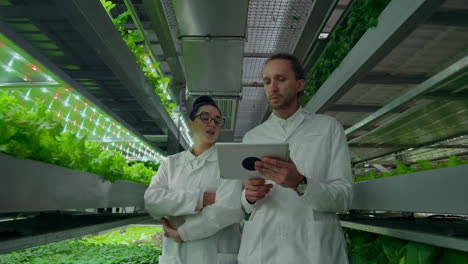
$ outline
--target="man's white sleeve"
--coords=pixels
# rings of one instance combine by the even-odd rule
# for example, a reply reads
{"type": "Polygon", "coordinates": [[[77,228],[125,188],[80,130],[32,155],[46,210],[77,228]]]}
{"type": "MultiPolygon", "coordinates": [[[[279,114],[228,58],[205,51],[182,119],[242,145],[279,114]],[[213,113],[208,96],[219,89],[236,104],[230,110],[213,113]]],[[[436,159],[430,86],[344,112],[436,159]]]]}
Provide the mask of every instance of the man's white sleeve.
{"type": "Polygon", "coordinates": [[[215,203],[202,209],[199,214],[195,215],[187,216],[185,223],[178,228],[179,236],[185,241],[196,240],[211,236],[220,230],[235,223],[240,223],[244,217],[244,213],[241,208],[240,199],[242,185],[240,180],[227,180],[221,179],[221,183],[216,192],[215,203]]]}
{"type": "Polygon", "coordinates": [[[189,189],[191,190],[177,189],[169,190],[168,185],[168,178],[170,174],[168,171],[168,160],[162,162],[158,170],[157,174],[153,177],[150,185],[145,192],[144,196],[146,209],[154,218],[158,219],[165,216],[173,216],[190,215],[195,214],[202,208],[203,194],[201,189],[189,189]]]}
{"type": "Polygon", "coordinates": [[[241,199],[242,207],[247,214],[251,213],[253,211],[255,203],[254,204],[250,204],[247,200],[245,194],[245,190],[244,188],[241,195],[241,199]]]}
{"type": "Polygon", "coordinates": [[[307,177],[307,188],[304,194],[301,198],[302,199],[316,210],[335,213],[335,212],[339,212],[343,213],[349,210],[352,200],[353,193],[352,188],[352,176],[350,158],[347,141],[342,126],[337,120],[331,123],[330,137],[331,135],[331,151],[328,171],[324,181],[319,181],[315,178],[305,176],[307,177]]]}

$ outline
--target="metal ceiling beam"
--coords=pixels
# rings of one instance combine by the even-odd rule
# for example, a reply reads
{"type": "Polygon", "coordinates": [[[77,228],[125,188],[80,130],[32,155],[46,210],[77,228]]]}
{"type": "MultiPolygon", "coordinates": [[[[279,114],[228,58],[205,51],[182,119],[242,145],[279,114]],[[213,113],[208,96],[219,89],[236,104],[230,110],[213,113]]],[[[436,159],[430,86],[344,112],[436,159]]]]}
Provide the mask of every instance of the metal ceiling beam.
{"type": "MultiPolygon", "coordinates": [[[[64,53],[64,58],[69,58],[72,64],[84,65],[84,60],[79,56],[71,56],[76,53],[68,44],[63,41],[63,36],[62,38],[55,32],[53,30],[50,26],[52,22],[44,22],[38,19],[31,19],[31,23],[39,29],[41,33],[45,35],[49,39],[50,39],[52,44],[56,45],[58,49],[64,53]]],[[[63,20],[65,23],[65,18],[63,17],[59,20],[63,20]]],[[[41,51],[46,49],[38,47],[41,51]]]]}
{"type": "Polygon", "coordinates": [[[437,12],[430,16],[424,23],[425,24],[432,25],[447,26],[464,27],[468,27],[468,12],[464,10],[456,10],[452,11],[445,11],[437,12]]]}
{"type": "Polygon", "coordinates": [[[272,56],[272,54],[270,53],[244,53],[243,57],[246,58],[268,58],[272,56]]]}
{"type": "Polygon", "coordinates": [[[75,69],[71,70],[67,69],[64,69],[65,72],[75,79],[89,79],[106,81],[109,80],[117,80],[115,75],[107,70],[91,69],[75,69]]]}
{"type": "Polygon", "coordinates": [[[428,77],[420,75],[400,75],[380,74],[368,74],[370,75],[366,75],[363,79],[359,80],[359,83],[378,84],[388,84],[392,85],[407,84],[419,84],[423,82],[428,79],[428,77]]]}
{"type": "Polygon", "coordinates": [[[170,86],[173,98],[180,106],[185,98],[185,92],[186,82],[183,70],[179,59],[179,55],[176,50],[174,43],[162,4],[160,0],[143,0],[144,9],[146,10],[151,22],[151,29],[155,32],[157,36],[164,54],[165,59],[169,65],[172,75],[172,80],[170,86]]]}
{"type": "Polygon", "coordinates": [[[116,101],[118,102],[110,102],[105,104],[111,109],[118,109],[122,111],[141,111],[141,108],[136,101],[130,101],[122,102],[116,101]]]}
{"type": "MultiPolygon", "coordinates": [[[[131,30],[137,29],[137,25],[136,25],[132,23],[128,23],[122,26],[124,27],[122,28],[127,29],[133,29],[131,30]]],[[[151,29],[151,24],[146,22],[142,22],[141,25],[141,27],[145,30],[151,30],[152,28],[151,29]]]]}
{"type": "Polygon", "coordinates": [[[64,86],[60,84],[58,84],[55,82],[26,82],[28,83],[22,82],[9,83],[3,82],[5,83],[0,83],[0,89],[7,89],[26,88],[33,88],[31,89],[38,88],[42,88],[45,86],[53,88],[59,88],[64,86]]]}
{"type": "Polygon", "coordinates": [[[333,72],[305,107],[312,112],[323,113],[357,83],[366,76],[369,72],[379,62],[395,47],[402,41],[421,23],[427,19],[441,4],[443,0],[417,0],[409,2],[406,0],[392,0],[384,10],[379,17],[379,23],[377,27],[369,29],[361,38],[343,60],[338,68],[333,72]]]}
{"type": "Polygon", "coordinates": [[[125,121],[110,110],[106,105],[102,103],[90,93],[76,82],[72,79],[52,62],[47,58],[37,51],[37,49],[11,29],[4,23],[0,21],[0,32],[24,51],[32,57],[42,65],[52,72],[58,77],[88,100],[90,101],[105,112],[111,117],[142,140],[148,144],[153,147],[164,155],[168,154],[155,145],[150,141],[145,138],[134,128],[125,121]]]}
{"type": "Polygon", "coordinates": [[[167,142],[168,138],[168,136],[166,135],[143,135],[153,142],[167,142]]]}
{"type": "Polygon", "coordinates": [[[436,100],[460,100],[464,101],[468,100],[468,94],[464,93],[465,94],[461,94],[457,93],[457,94],[442,92],[434,92],[432,93],[426,94],[422,96],[422,98],[436,100]]]}
{"type": "Polygon", "coordinates": [[[311,69],[320,57],[323,51],[328,43],[329,39],[327,38],[325,39],[317,39],[314,46],[312,47],[306,56],[306,57],[303,64],[305,69],[308,71],[311,69]]]}
{"type": "Polygon", "coordinates": [[[0,9],[0,16],[3,19],[29,18],[32,19],[45,19],[49,20],[59,18],[63,18],[63,13],[56,9],[56,7],[52,5],[46,5],[32,4],[34,5],[2,6],[0,9]]]}
{"type": "MultiPolygon", "coordinates": [[[[168,129],[168,133],[178,135],[179,131],[165,109],[160,100],[154,92],[152,87],[147,82],[146,78],[136,63],[134,58],[128,49],[117,30],[99,1],[87,0],[54,0],[57,7],[64,13],[68,20],[74,27],[90,44],[100,56],[103,61],[122,82],[132,96],[133,95],[140,105],[162,130],[168,129]]],[[[188,146],[182,138],[180,144],[186,147],[188,146]]]]}
{"type": "MultiPolygon", "coordinates": [[[[68,57],[54,56],[55,57],[50,57],[50,59],[53,63],[59,67],[63,66],[72,65],[76,65],[76,62],[69,58],[68,57]]],[[[34,43],[34,41],[29,41],[32,43],[34,43]]]]}
{"type": "MultiPolygon", "coordinates": [[[[367,125],[366,130],[371,131],[379,127],[375,126],[368,126],[367,125]]],[[[346,129],[351,127],[351,125],[343,125],[343,127],[346,131],[346,129]]]]}
{"type": "Polygon", "coordinates": [[[468,149],[468,145],[443,145],[429,146],[415,147],[415,145],[398,145],[378,144],[364,144],[350,143],[349,146],[351,148],[403,148],[401,149],[409,148],[426,149],[424,148],[435,149],[468,149]]]}
{"type": "MultiPolygon", "coordinates": [[[[464,131],[462,132],[457,134],[449,135],[449,136],[428,142],[423,143],[425,144],[414,145],[409,147],[405,147],[398,149],[391,150],[390,152],[385,153],[359,160],[355,161],[351,161],[353,165],[366,162],[370,160],[373,160],[381,158],[386,157],[393,153],[393,154],[405,151],[409,148],[419,149],[436,144],[438,144],[441,142],[461,136],[466,136],[468,133],[468,131],[464,131]]],[[[359,138],[359,136],[354,137],[351,135],[347,135],[348,138],[352,137],[353,139],[355,138],[359,138]]],[[[350,139],[349,141],[348,139],[349,144],[353,144],[350,139]]]]}
{"type": "Polygon", "coordinates": [[[293,54],[299,58],[305,58],[307,53],[315,43],[318,37],[333,11],[338,1],[339,0],[317,0],[315,3],[306,23],[303,31],[299,39],[293,54]]]}
{"type": "MultiPolygon", "coordinates": [[[[313,41],[315,42],[310,47],[304,57],[303,62],[304,68],[308,71],[313,67],[318,60],[322,54],[328,43],[330,39],[330,36],[336,28],[338,28],[343,21],[344,21],[352,7],[357,1],[352,1],[346,6],[340,5],[339,3],[336,5],[335,10],[340,9],[342,10],[345,9],[343,13],[342,13],[329,33],[328,38],[319,38],[319,33],[313,41]]],[[[328,21],[329,17],[328,16],[326,21],[322,28],[325,26],[328,21]]],[[[331,14],[333,14],[333,10],[331,14]]]]}
{"type": "Polygon", "coordinates": [[[242,83],[242,86],[245,87],[259,87],[263,88],[264,86],[264,84],[263,83],[253,82],[250,82],[246,83],[242,83]]]}
{"type": "MultiPolygon", "coordinates": [[[[103,93],[103,96],[99,97],[99,100],[105,103],[107,107],[108,103],[104,101],[103,98],[114,101],[120,101],[120,98],[115,94],[114,90],[117,85],[112,87],[112,89],[110,89],[110,86],[104,84],[99,80],[94,80],[94,81],[97,85],[98,89],[103,93]]],[[[123,86],[119,83],[118,87],[119,87],[123,86]]]]}
{"type": "Polygon", "coordinates": [[[468,56],[466,56],[424,82],[397,98],[380,109],[373,114],[358,122],[350,128],[345,131],[346,135],[350,134],[375,121],[379,120],[383,118],[387,115],[397,110],[402,106],[414,100],[418,97],[432,90],[442,83],[447,82],[460,76],[468,73],[468,67],[461,65],[467,65],[468,61],[468,56]]]}
{"type": "Polygon", "coordinates": [[[336,112],[374,112],[381,108],[382,106],[361,105],[352,105],[334,104],[336,105],[332,105],[327,111],[336,112]]]}

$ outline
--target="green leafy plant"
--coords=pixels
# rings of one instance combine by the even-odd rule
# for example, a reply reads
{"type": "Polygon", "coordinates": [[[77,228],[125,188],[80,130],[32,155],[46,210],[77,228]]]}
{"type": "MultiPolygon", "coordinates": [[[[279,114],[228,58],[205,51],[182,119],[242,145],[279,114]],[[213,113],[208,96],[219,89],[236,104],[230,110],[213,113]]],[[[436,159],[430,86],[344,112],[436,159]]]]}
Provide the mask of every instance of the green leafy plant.
{"type": "Polygon", "coordinates": [[[37,264],[53,263],[98,264],[124,263],[143,264],[158,263],[158,258],[161,253],[161,248],[162,228],[155,226],[130,226],[95,236],[87,236],[75,241],[63,241],[30,248],[6,254],[0,255],[0,264],[26,263],[37,264]]]}
{"type": "Polygon", "coordinates": [[[370,28],[377,26],[378,22],[378,17],[391,0],[356,0],[344,21],[331,34],[328,42],[322,54],[314,66],[311,68],[306,77],[306,84],[302,101],[304,103],[308,102],[316,92],[339,65],[345,57],[366,31],[370,28]]]}
{"type": "Polygon", "coordinates": [[[125,177],[123,178],[129,181],[138,182],[148,185],[149,185],[152,177],[155,173],[152,168],[147,168],[144,164],[140,163],[139,163],[132,166],[128,166],[124,167],[124,171],[125,177]]]}
{"type": "Polygon", "coordinates": [[[0,151],[21,158],[26,158],[40,161],[97,174],[112,182],[120,179],[148,185],[155,172],[156,164],[148,168],[143,165],[135,166],[129,166],[124,156],[120,152],[111,150],[104,150],[101,143],[86,140],[86,134],[80,137],[73,133],[67,132],[62,132],[63,126],[53,118],[53,114],[47,110],[43,102],[38,101],[31,110],[27,110],[16,98],[4,91],[0,91],[0,151]]]}
{"type": "Polygon", "coordinates": [[[84,237],[78,242],[86,244],[99,244],[104,245],[113,244],[136,245],[136,244],[159,245],[161,237],[159,237],[159,241],[155,242],[152,238],[156,235],[160,236],[162,232],[162,228],[155,226],[130,226],[107,232],[107,233],[95,236],[91,235],[87,237],[84,237]]]}
{"type": "Polygon", "coordinates": [[[53,243],[6,254],[0,255],[0,264],[26,263],[33,264],[48,264],[52,263],[57,264],[109,264],[116,263],[139,264],[149,264],[158,263],[158,258],[161,254],[161,248],[150,245],[134,245],[112,244],[105,245],[97,244],[87,244],[79,242],[62,241],[62,242],[53,243]]]}
{"type": "Polygon", "coordinates": [[[441,163],[437,166],[433,166],[429,161],[422,160],[417,162],[419,168],[412,168],[407,166],[400,161],[397,161],[396,169],[389,173],[376,173],[372,171],[369,171],[362,175],[354,177],[354,182],[364,181],[369,180],[399,175],[408,174],[421,171],[436,169],[453,166],[463,165],[464,164],[468,164],[468,161],[460,161],[456,155],[449,157],[447,163],[441,163]]]}
{"type": "Polygon", "coordinates": [[[136,59],[137,64],[143,72],[148,82],[153,88],[155,92],[159,97],[161,102],[170,116],[172,115],[173,110],[177,105],[169,100],[170,96],[167,87],[171,80],[161,74],[160,66],[160,62],[155,61],[151,63],[149,52],[145,50],[143,43],[144,41],[144,35],[138,30],[125,29],[122,25],[125,25],[129,19],[132,19],[132,13],[130,9],[113,18],[112,13],[112,9],[116,6],[110,1],[100,0],[103,6],[116,27],[129,50],[130,50],[136,59]]]}
{"type": "Polygon", "coordinates": [[[102,0],[100,0],[101,3],[104,7],[107,12],[111,12],[109,11],[116,6],[115,4],[110,1],[102,0]]]}
{"type": "Polygon", "coordinates": [[[468,253],[445,248],[442,248],[416,242],[403,240],[373,233],[344,228],[345,237],[350,261],[353,264],[456,264],[463,263],[468,264],[468,253]]]}
{"type": "Polygon", "coordinates": [[[440,256],[440,260],[439,263],[448,264],[468,264],[468,253],[464,252],[462,252],[450,249],[444,249],[440,256]]]}

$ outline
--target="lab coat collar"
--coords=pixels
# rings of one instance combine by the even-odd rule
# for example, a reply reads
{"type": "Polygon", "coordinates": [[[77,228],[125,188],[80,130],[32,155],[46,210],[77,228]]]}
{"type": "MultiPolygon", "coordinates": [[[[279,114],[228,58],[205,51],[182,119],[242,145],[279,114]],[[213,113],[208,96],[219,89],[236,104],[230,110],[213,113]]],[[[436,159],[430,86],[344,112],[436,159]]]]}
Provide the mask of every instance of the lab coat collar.
{"type": "Polygon", "coordinates": [[[201,161],[217,161],[217,158],[215,145],[213,145],[213,146],[204,152],[200,155],[199,156],[195,156],[191,153],[191,149],[186,150],[185,153],[185,162],[190,162],[195,159],[197,158],[198,159],[201,161]]]}
{"type": "Polygon", "coordinates": [[[304,110],[302,106],[299,106],[299,107],[295,113],[287,119],[283,119],[277,116],[273,113],[270,115],[269,120],[271,120],[277,122],[293,122],[298,121],[302,122],[302,121],[304,117],[304,110]]]}
{"type": "Polygon", "coordinates": [[[298,109],[292,116],[290,116],[287,120],[280,118],[273,113],[271,114],[269,119],[268,121],[273,123],[279,125],[283,131],[284,135],[286,139],[290,136],[303,121],[305,118],[305,114],[307,113],[300,105],[298,109]]]}

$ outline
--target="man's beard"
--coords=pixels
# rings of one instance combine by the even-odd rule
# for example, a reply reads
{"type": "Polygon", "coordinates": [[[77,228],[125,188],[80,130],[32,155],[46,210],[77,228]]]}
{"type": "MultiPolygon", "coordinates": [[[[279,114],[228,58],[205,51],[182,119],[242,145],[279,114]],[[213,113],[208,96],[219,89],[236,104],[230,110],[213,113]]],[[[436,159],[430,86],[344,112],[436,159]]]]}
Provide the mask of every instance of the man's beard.
{"type": "Polygon", "coordinates": [[[271,105],[273,109],[277,110],[281,110],[288,109],[294,102],[294,96],[284,97],[285,96],[280,96],[283,100],[280,104],[276,105],[271,105]]]}

